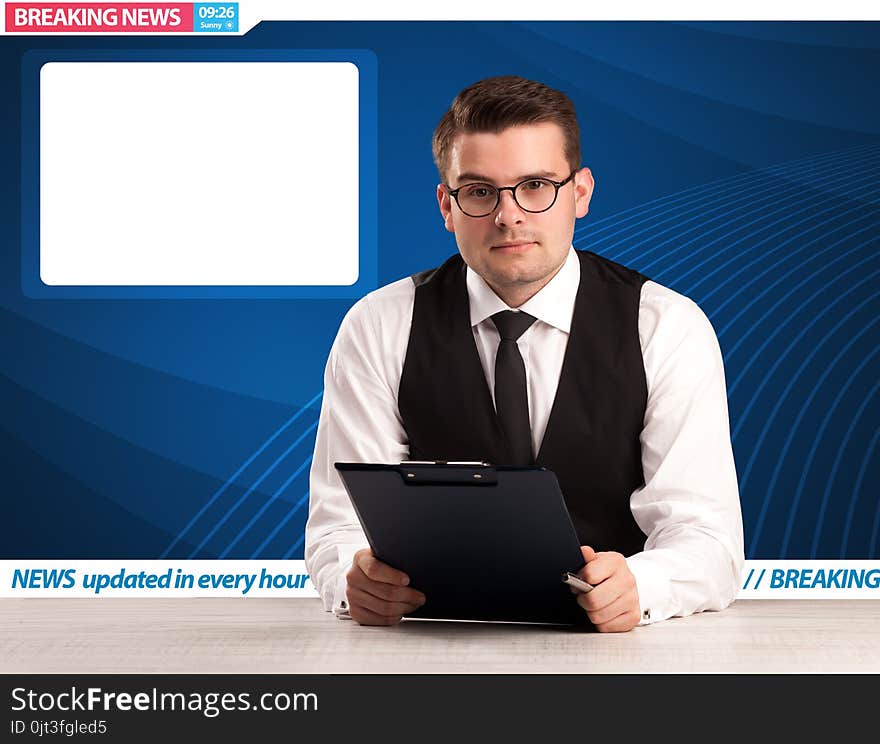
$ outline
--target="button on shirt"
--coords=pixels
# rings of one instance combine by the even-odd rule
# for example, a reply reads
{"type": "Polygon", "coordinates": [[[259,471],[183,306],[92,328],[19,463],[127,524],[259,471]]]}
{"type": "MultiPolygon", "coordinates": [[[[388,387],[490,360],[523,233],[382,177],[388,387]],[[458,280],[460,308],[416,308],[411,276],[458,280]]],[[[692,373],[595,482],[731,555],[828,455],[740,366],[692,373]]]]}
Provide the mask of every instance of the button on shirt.
{"type": "MultiPolygon", "coordinates": [[[[736,597],[743,563],[743,532],[736,474],[730,439],[723,360],[714,330],[703,312],[690,299],[649,280],[641,289],[638,325],[648,393],[644,424],[640,437],[645,485],[630,494],[630,506],[636,523],[646,535],[645,550],[626,559],[636,581],[643,625],[704,610],[722,610],[736,597]]],[[[310,478],[310,502],[305,541],[305,561],[326,609],[346,616],[345,576],[356,551],[369,546],[333,463],[339,461],[397,463],[408,458],[409,448],[396,400],[409,337],[416,286],[408,277],[370,293],[354,305],[343,320],[325,369],[324,393],[310,478]]],[[[517,309],[538,318],[517,342],[525,366],[533,453],[538,453],[549,419],[569,336],[580,275],[580,262],[572,247],[563,266],[545,287],[517,309]]],[[[494,401],[494,361],[500,338],[490,316],[509,308],[478,274],[468,268],[466,278],[473,337],[490,392],[494,401]]]]}

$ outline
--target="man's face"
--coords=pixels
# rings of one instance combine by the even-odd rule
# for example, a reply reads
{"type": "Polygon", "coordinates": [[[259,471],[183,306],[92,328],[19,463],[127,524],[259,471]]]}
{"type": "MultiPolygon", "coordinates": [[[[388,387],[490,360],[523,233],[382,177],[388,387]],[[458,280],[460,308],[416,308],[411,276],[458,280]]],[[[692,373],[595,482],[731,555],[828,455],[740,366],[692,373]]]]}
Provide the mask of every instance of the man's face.
{"type": "MultiPolygon", "coordinates": [[[[517,205],[510,191],[502,191],[500,203],[490,215],[474,218],[463,213],[442,184],[438,186],[437,198],[446,229],[454,233],[460,253],[469,267],[484,278],[500,296],[529,297],[548,282],[564,262],[573,237],[575,219],[587,214],[594,183],[588,168],[576,172],[574,179],[560,188],[556,202],[549,210],[539,213],[526,212],[517,205]]],[[[495,186],[513,186],[529,178],[544,177],[558,182],[565,180],[571,172],[565,155],[563,131],[556,123],[546,122],[532,125],[514,126],[497,133],[460,133],[453,141],[447,171],[447,184],[452,190],[477,181],[495,186]]]]}

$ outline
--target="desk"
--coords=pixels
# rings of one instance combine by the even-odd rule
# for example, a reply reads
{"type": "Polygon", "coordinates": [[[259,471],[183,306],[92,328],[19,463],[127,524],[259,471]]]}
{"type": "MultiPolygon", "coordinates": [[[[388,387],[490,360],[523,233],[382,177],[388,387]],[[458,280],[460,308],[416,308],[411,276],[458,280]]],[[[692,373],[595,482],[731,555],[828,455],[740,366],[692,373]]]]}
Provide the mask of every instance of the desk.
{"type": "Polygon", "coordinates": [[[408,621],[391,628],[362,627],[324,612],[318,599],[145,599],[109,598],[101,599],[0,599],[0,672],[5,673],[455,673],[783,673],[880,672],[880,602],[871,600],[740,600],[725,611],[669,620],[622,634],[583,633],[559,628],[502,624],[408,621]]]}

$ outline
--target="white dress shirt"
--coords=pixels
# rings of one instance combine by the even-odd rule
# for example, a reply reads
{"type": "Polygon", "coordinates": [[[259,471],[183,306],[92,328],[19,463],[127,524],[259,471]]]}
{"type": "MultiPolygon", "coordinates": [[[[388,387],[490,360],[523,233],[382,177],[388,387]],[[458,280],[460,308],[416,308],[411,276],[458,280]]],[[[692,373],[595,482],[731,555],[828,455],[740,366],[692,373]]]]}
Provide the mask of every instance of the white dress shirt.
{"type": "MultiPolygon", "coordinates": [[[[647,536],[644,551],[626,558],[636,579],[643,624],[705,610],[723,610],[737,595],[744,556],[742,520],[729,428],[723,361],[714,329],[694,301],[649,280],[641,289],[638,326],[648,394],[644,422],[640,437],[645,485],[630,494],[630,508],[637,524],[647,536]]],[[[346,617],[345,577],[355,551],[369,546],[333,463],[338,461],[394,463],[407,459],[409,448],[396,400],[410,333],[415,287],[409,276],[368,294],[353,306],[343,320],[326,365],[323,400],[310,479],[310,504],[305,539],[305,562],[326,608],[346,617]]],[[[580,278],[580,263],[572,247],[562,268],[543,289],[518,308],[538,319],[516,342],[525,363],[533,452],[539,452],[559,380],[580,278]]],[[[494,400],[494,361],[500,339],[490,315],[509,308],[478,274],[468,268],[466,278],[472,330],[487,383],[494,400]]]]}

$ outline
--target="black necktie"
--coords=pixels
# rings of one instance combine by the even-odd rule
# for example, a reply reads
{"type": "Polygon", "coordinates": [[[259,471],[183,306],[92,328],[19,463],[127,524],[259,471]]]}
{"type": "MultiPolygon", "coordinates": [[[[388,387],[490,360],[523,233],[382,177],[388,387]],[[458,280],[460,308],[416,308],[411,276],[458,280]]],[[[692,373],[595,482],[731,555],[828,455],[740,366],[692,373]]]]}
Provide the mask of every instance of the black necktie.
{"type": "Polygon", "coordinates": [[[495,365],[495,400],[497,416],[510,444],[513,462],[504,464],[523,465],[532,465],[533,461],[526,381],[525,366],[516,341],[537,319],[527,313],[505,310],[491,316],[501,338],[497,353],[495,365]]]}

